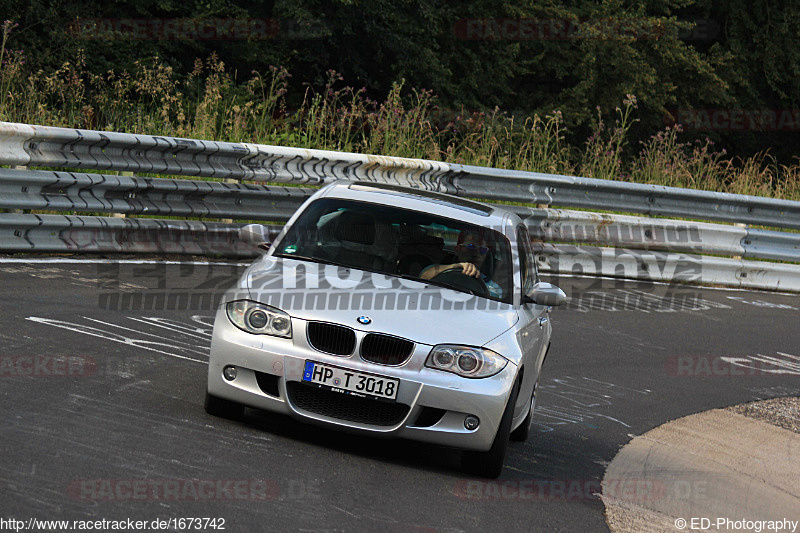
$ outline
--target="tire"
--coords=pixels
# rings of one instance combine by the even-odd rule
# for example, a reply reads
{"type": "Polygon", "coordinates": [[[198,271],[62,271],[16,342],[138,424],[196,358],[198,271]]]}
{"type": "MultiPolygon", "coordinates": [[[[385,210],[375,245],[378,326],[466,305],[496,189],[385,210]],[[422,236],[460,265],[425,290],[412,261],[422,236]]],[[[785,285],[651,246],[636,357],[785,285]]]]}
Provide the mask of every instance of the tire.
{"type": "Polygon", "coordinates": [[[532,416],[534,411],[536,390],[538,386],[538,380],[532,392],[531,399],[529,403],[530,407],[527,415],[519,427],[510,433],[510,440],[516,442],[524,442],[528,439],[530,431],[532,416]]]}
{"type": "Polygon", "coordinates": [[[244,412],[244,405],[238,403],[233,401],[214,396],[206,392],[204,406],[207,413],[211,415],[234,420],[239,420],[243,418],[244,412]]]}
{"type": "Polygon", "coordinates": [[[486,452],[467,451],[462,454],[462,468],[465,472],[487,478],[496,478],[502,473],[504,461],[509,440],[514,408],[518,395],[520,385],[517,381],[512,390],[491,448],[486,452]]]}

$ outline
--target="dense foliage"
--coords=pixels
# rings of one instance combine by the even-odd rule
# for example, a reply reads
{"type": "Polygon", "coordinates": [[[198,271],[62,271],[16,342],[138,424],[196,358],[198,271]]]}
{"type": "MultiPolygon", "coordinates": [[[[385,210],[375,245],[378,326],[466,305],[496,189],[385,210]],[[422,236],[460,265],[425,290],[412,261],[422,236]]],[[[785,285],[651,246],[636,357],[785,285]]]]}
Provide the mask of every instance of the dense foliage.
{"type": "MultiPolygon", "coordinates": [[[[86,1],[0,0],[0,14],[7,20],[3,34],[0,113],[2,119],[146,132],[212,136],[296,145],[377,152],[658,182],[647,168],[656,153],[672,166],[695,159],[771,173],[769,188],[776,194],[796,172],[780,173],[787,166],[796,169],[800,132],[800,9],[794,0],[654,0],[637,2],[618,0],[563,1],[317,0],[198,0],[86,1]],[[760,127],[694,127],[685,121],[719,111],[734,126],[733,114],[789,110],[789,120],[760,127]]],[[[714,187],[700,182],[709,172],[699,176],[669,179],[670,183],[714,187]]]]}

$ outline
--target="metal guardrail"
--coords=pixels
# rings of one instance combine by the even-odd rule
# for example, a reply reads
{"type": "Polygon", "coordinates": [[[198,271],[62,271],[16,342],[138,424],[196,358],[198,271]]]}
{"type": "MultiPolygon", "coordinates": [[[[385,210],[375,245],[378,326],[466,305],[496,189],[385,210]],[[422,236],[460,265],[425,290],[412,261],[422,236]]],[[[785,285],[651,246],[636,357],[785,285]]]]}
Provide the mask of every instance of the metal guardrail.
{"type": "MultiPolygon", "coordinates": [[[[240,240],[238,236],[239,225],[184,220],[127,219],[122,218],[69,215],[3,214],[0,218],[0,251],[21,251],[115,253],[145,253],[211,255],[249,257],[256,255],[253,246],[240,240]]],[[[268,226],[274,237],[280,230],[282,226],[268,226]]]]}
{"type": "MultiPolygon", "coordinates": [[[[253,181],[319,185],[339,179],[356,179],[394,183],[495,202],[523,202],[540,206],[502,205],[520,215],[527,223],[534,239],[551,243],[574,243],[616,247],[633,256],[659,251],[669,254],[695,254],[706,273],[689,282],[794,290],[800,266],[742,261],[741,257],[800,262],[800,233],[753,229],[740,224],[800,229],[800,202],[667,187],[459,165],[430,161],[238,143],[232,143],[0,123],[0,164],[247,180],[241,183],[0,167],[0,207],[5,209],[249,220],[285,222],[315,188],[269,186],[253,181]],[[649,217],[544,208],[552,205],[645,214],[649,217]],[[735,226],[657,218],[652,216],[680,217],[740,223],[735,226]],[[735,259],[704,257],[700,254],[729,255],[735,259]]],[[[0,250],[101,252],[140,251],[245,256],[256,252],[236,241],[238,224],[67,215],[0,213],[0,250]]],[[[623,267],[600,248],[558,245],[541,249],[542,270],[555,273],[584,272],[582,265],[567,257],[597,260],[595,274],[680,281],[675,272],[661,279],[643,262],[644,268],[623,267]],[[602,261],[614,266],[614,275],[602,261]]]]}
{"type": "Polygon", "coordinates": [[[741,288],[767,289],[794,292],[800,292],[800,270],[797,265],[769,263],[755,261],[689,254],[674,254],[660,252],[586,246],[571,246],[544,244],[536,244],[539,271],[555,276],[564,275],[581,275],[675,283],[725,286],[741,288]]]}
{"type": "MultiPolygon", "coordinates": [[[[285,222],[315,190],[307,188],[97,174],[0,168],[0,208],[63,211],[117,213],[136,215],[230,218],[285,222]]],[[[503,206],[519,214],[527,222],[533,237],[544,241],[590,243],[636,248],[755,257],[790,261],[800,257],[800,235],[719,225],[565,210],[528,208],[519,206],[503,206]]]]}
{"type": "Polygon", "coordinates": [[[438,178],[449,171],[449,164],[430,161],[241,143],[233,143],[61,128],[0,122],[0,138],[4,139],[0,152],[0,162],[12,165],[120,171],[270,182],[284,182],[319,185],[341,179],[370,179],[404,184],[421,183],[431,188],[438,178]]]}
{"type": "Polygon", "coordinates": [[[703,254],[708,254],[795,262],[800,261],[800,233],[789,233],[736,226],[609,214],[557,209],[540,209],[502,206],[515,212],[526,221],[532,237],[545,242],[578,243],[595,244],[625,248],[703,254]]]}
{"type": "Polygon", "coordinates": [[[437,190],[463,196],[476,196],[485,200],[517,202],[522,198],[527,202],[541,205],[586,208],[598,211],[613,211],[644,214],[650,216],[687,218],[795,229],[800,229],[800,202],[744,195],[606,180],[513,171],[470,166],[451,165],[451,172],[440,180],[437,190]]]}
{"type": "Polygon", "coordinates": [[[410,185],[460,196],[468,196],[490,201],[524,201],[533,204],[618,211],[665,217],[684,217],[774,227],[800,229],[800,202],[670,187],[451,164],[433,161],[242,143],[231,143],[4,123],[0,123],[0,164],[120,171],[318,185],[340,179],[360,179],[410,185]]]}
{"type": "Polygon", "coordinates": [[[748,229],[747,234],[743,239],[743,247],[746,252],[742,255],[747,257],[787,261],[800,261],[800,234],[794,233],[784,233],[773,231],[757,229],[748,229]]]}
{"type": "Polygon", "coordinates": [[[144,177],[0,168],[0,208],[114,213],[167,216],[234,218],[249,220],[287,221],[292,214],[315,190],[305,188],[144,177]]]}

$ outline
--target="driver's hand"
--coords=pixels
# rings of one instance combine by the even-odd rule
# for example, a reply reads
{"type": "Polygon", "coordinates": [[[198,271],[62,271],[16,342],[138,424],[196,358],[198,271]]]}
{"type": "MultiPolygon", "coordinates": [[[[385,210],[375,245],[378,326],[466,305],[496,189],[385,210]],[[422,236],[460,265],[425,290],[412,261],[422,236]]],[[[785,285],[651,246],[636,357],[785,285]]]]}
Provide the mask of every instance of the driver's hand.
{"type": "Polygon", "coordinates": [[[456,265],[462,268],[463,274],[472,277],[479,277],[480,272],[478,268],[474,264],[467,262],[463,262],[456,265]]]}

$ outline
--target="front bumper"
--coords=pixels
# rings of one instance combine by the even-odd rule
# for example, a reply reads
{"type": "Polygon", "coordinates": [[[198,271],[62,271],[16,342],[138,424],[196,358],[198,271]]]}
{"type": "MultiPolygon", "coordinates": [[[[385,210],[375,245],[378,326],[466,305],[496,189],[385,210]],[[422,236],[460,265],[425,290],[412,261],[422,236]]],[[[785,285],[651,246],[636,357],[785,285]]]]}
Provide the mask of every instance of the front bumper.
{"type": "MultiPolygon", "coordinates": [[[[363,361],[357,353],[349,356],[336,356],[317,351],[307,341],[305,320],[292,318],[293,338],[287,339],[246,333],[231,324],[222,306],[217,313],[212,340],[207,389],[209,394],[263,410],[286,414],[300,420],[378,436],[410,439],[470,450],[486,451],[491,447],[516,376],[517,367],[511,362],[498,374],[489,378],[467,379],[445,372],[423,367],[432,345],[416,344],[412,355],[402,366],[386,366],[363,361]],[[321,390],[301,384],[306,359],[359,371],[400,379],[396,401],[399,406],[369,399],[354,399],[353,402],[378,402],[371,405],[358,405],[354,407],[390,409],[392,417],[383,416],[380,423],[341,418],[337,410],[315,408],[328,398],[347,408],[350,396],[332,393],[335,398],[320,392],[316,402],[307,401],[308,396],[321,390]],[[480,423],[477,429],[467,431],[463,422],[468,415],[478,416],[480,423]],[[237,377],[230,382],[222,376],[223,368],[229,365],[237,367],[237,377]]],[[[356,330],[357,342],[368,332],[356,330]]]]}

